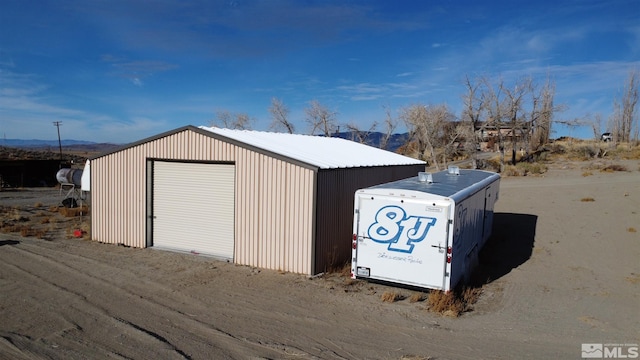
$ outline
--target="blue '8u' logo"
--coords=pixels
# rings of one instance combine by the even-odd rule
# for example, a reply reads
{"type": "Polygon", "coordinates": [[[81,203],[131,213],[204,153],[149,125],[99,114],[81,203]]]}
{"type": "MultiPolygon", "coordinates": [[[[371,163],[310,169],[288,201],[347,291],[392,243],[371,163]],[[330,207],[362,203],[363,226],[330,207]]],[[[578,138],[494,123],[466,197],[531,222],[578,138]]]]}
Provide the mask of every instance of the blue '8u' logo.
{"type": "Polygon", "coordinates": [[[426,236],[431,226],[435,225],[436,218],[413,216],[407,216],[406,212],[400,206],[385,206],[376,212],[375,221],[369,228],[368,233],[369,238],[378,243],[388,243],[388,250],[397,252],[408,253],[412,253],[414,247],[414,243],[422,241],[426,236]]]}

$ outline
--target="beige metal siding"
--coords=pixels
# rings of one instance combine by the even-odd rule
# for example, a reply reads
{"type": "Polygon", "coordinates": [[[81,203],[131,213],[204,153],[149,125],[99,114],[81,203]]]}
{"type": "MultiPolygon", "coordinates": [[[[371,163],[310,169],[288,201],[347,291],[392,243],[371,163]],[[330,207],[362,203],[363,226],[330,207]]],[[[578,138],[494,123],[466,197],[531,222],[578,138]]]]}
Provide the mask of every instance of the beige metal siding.
{"type": "Polygon", "coordinates": [[[312,236],[312,216],[313,210],[312,187],[314,172],[310,170],[261,154],[242,148],[239,163],[252,164],[252,166],[237,166],[237,187],[245,191],[237,191],[236,203],[238,208],[243,210],[238,212],[236,219],[236,262],[263,268],[289,271],[307,274],[311,272],[312,236]]]}
{"type": "Polygon", "coordinates": [[[234,261],[240,264],[307,274],[312,272],[313,254],[313,199],[315,174],[313,170],[275,158],[187,129],[124,149],[92,160],[91,182],[92,186],[92,239],[99,242],[124,244],[135,247],[146,247],[147,186],[146,159],[160,159],[234,162],[236,167],[235,186],[235,235],[234,261]]]}
{"type": "Polygon", "coordinates": [[[343,265],[350,261],[351,253],[351,242],[353,226],[353,209],[355,190],[383,183],[415,176],[420,171],[424,171],[424,165],[415,165],[413,166],[393,166],[326,170],[318,172],[318,176],[316,208],[316,241],[314,250],[315,262],[314,273],[324,272],[343,265]]]}

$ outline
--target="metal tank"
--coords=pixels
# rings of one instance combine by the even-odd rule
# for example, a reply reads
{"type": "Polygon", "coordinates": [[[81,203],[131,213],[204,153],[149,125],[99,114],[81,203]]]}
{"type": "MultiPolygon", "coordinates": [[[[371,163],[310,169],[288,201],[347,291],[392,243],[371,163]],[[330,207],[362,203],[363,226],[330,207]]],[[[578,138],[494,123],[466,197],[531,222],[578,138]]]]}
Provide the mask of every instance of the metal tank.
{"type": "Polygon", "coordinates": [[[57,181],[61,184],[72,184],[78,186],[82,186],[82,180],[81,182],[83,170],[79,169],[62,168],[56,173],[56,177],[57,181]]]}

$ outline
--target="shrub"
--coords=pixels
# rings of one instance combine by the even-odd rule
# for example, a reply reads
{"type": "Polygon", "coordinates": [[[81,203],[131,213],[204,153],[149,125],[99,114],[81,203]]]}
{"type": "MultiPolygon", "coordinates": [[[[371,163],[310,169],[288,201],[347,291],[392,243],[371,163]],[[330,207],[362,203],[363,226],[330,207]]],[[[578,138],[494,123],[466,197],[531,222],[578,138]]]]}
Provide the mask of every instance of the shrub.
{"type": "Polygon", "coordinates": [[[482,288],[474,288],[471,287],[463,289],[462,294],[462,299],[464,303],[466,308],[467,308],[471,307],[469,306],[476,303],[482,293],[482,288]]]}
{"type": "Polygon", "coordinates": [[[612,164],[605,167],[600,170],[602,172],[617,172],[615,171],[625,172],[629,170],[625,167],[627,166],[616,164],[612,164]]]}
{"type": "Polygon", "coordinates": [[[545,164],[536,162],[532,163],[526,162],[522,162],[515,165],[506,165],[504,169],[503,176],[525,176],[530,174],[539,175],[544,173],[549,169],[545,164]]]}
{"type": "Polygon", "coordinates": [[[85,206],[73,208],[69,208],[63,207],[59,208],[59,213],[63,215],[65,217],[73,217],[87,215],[89,214],[89,209],[85,204],[85,206]]]}
{"type": "Polygon", "coordinates": [[[430,311],[448,315],[456,317],[460,315],[464,309],[464,305],[463,301],[456,296],[454,292],[435,291],[431,291],[428,296],[428,307],[430,311]]]}
{"type": "Polygon", "coordinates": [[[472,310],[472,305],[476,303],[482,293],[482,287],[466,287],[455,291],[444,292],[442,291],[431,291],[427,297],[429,311],[435,312],[447,316],[457,317],[463,312],[472,310]]]}
{"type": "Polygon", "coordinates": [[[590,197],[585,197],[583,198],[579,201],[586,202],[594,202],[595,200],[594,198],[590,197]]]}
{"type": "Polygon", "coordinates": [[[390,291],[386,291],[382,294],[381,299],[384,302],[388,302],[392,303],[403,299],[405,298],[398,292],[390,291]]]}
{"type": "Polygon", "coordinates": [[[524,176],[524,172],[523,172],[515,166],[511,165],[506,165],[502,174],[505,176],[524,176]]]}
{"type": "Polygon", "coordinates": [[[24,226],[20,229],[20,233],[22,237],[29,237],[37,235],[36,234],[36,232],[34,228],[24,226]]]}
{"type": "Polygon", "coordinates": [[[536,175],[545,173],[548,169],[547,166],[541,163],[537,162],[532,163],[528,163],[524,162],[526,163],[519,163],[516,165],[525,171],[525,175],[528,174],[536,174],[536,175]]]}
{"type": "Polygon", "coordinates": [[[417,302],[421,302],[425,300],[427,298],[425,294],[420,292],[415,292],[417,293],[413,293],[409,298],[409,302],[413,303],[417,302]]]}

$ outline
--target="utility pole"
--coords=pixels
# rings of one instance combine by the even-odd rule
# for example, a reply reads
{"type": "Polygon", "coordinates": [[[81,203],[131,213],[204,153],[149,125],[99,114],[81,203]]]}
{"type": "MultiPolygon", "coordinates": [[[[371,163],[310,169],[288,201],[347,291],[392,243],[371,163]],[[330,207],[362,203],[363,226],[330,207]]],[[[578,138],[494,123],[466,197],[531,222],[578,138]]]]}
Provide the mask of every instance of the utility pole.
{"type": "Polygon", "coordinates": [[[59,127],[61,126],[62,122],[60,121],[54,121],[53,123],[57,128],[58,137],[59,145],[60,160],[62,164],[63,157],[62,156],[61,140],[60,137],[60,132],[59,127]]]}

